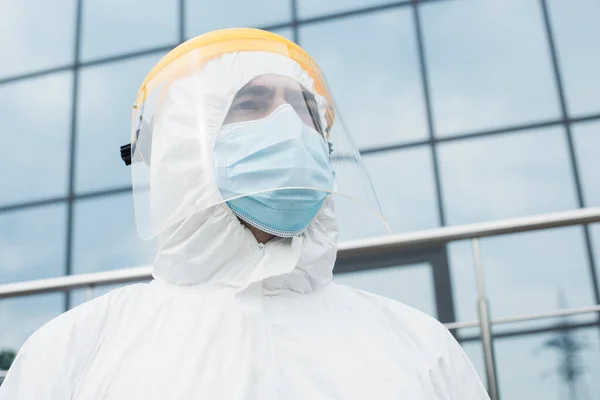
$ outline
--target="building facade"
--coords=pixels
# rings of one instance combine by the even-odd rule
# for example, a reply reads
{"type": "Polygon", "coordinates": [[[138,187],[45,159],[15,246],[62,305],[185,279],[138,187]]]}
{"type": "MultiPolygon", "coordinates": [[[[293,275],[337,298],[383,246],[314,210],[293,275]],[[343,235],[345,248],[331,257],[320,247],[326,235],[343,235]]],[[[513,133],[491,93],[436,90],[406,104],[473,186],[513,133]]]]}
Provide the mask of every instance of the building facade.
{"type": "MultiPolygon", "coordinates": [[[[600,60],[597,44],[600,33],[600,4],[595,0],[445,0],[401,1],[371,0],[223,0],[210,2],[191,0],[65,0],[59,5],[41,0],[0,4],[0,54],[0,184],[0,284],[145,265],[151,263],[153,244],[138,240],[135,230],[129,171],[119,159],[118,147],[128,142],[131,106],[137,89],[150,68],[174,46],[201,33],[225,27],[248,26],[271,30],[299,43],[318,61],[325,73],[344,120],[363,157],[393,232],[405,232],[582,208],[600,206],[600,60]]],[[[600,224],[492,237],[481,241],[492,315],[497,317],[600,304],[600,224]]],[[[600,375],[600,326],[595,313],[571,317],[509,324],[493,330],[501,397],[562,399],[563,392],[576,399],[594,398],[600,383],[591,377],[600,375]],[[573,355],[556,343],[578,343],[573,355]],[[570,366],[579,373],[565,374],[570,366]]],[[[476,319],[476,295],[469,243],[460,241],[397,259],[397,265],[373,265],[363,271],[338,274],[337,280],[400,300],[447,322],[476,319]]],[[[46,321],[83,301],[82,290],[0,300],[0,348],[18,349],[26,338],[46,321]]],[[[484,374],[479,329],[461,329],[457,335],[479,371],[484,374]]],[[[354,239],[375,234],[368,226],[360,225],[340,208],[341,239],[354,239]]]]}

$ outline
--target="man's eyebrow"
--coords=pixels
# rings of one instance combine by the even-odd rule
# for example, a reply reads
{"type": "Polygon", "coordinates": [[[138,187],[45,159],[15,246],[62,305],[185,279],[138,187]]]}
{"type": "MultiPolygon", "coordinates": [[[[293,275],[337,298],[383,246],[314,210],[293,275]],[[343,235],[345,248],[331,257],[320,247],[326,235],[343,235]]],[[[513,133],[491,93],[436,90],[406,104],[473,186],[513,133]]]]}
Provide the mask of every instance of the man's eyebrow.
{"type": "Polygon", "coordinates": [[[259,96],[267,98],[272,98],[275,93],[275,88],[267,86],[261,85],[247,85],[238,91],[235,97],[238,98],[244,96],[259,96]]]}

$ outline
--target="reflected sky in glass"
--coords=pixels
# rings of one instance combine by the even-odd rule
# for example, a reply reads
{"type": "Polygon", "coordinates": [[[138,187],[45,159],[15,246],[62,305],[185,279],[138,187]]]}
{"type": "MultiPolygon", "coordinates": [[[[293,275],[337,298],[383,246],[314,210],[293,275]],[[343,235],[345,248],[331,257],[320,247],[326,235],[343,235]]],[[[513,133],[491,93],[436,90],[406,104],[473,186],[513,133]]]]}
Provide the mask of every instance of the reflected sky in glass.
{"type": "Polygon", "coordinates": [[[352,272],[335,275],[334,280],[336,283],[350,286],[396,300],[415,308],[434,317],[437,315],[431,266],[428,264],[415,264],[396,267],[388,267],[376,270],[352,272]]]}
{"type": "Polygon", "coordinates": [[[0,1],[0,52],[3,56],[0,65],[0,78],[26,73],[73,63],[74,59],[75,7],[75,0],[67,0],[55,3],[44,0],[29,0],[25,1],[0,1]]]}
{"type": "MultiPolygon", "coordinates": [[[[566,393],[568,386],[560,370],[561,366],[565,366],[565,353],[560,352],[553,346],[548,345],[561,337],[561,330],[547,333],[528,335],[529,336],[496,338],[494,342],[498,380],[501,398],[513,399],[542,399],[557,400],[570,399],[566,393]]],[[[600,363],[598,359],[598,353],[600,349],[598,330],[593,328],[581,328],[572,330],[567,337],[582,346],[581,351],[574,353],[573,359],[574,365],[581,367],[581,373],[576,381],[579,394],[576,399],[592,399],[600,389],[596,376],[600,373],[600,363]]],[[[486,379],[483,353],[480,341],[470,341],[461,343],[463,348],[484,383],[486,379]]],[[[561,322],[555,320],[554,325],[561,322]]]]}
{"type": "MultiPolygon", "coordinates": [[[[65,252],[66,204],[55,205],[0,214],[0,284],[61,276],[65,270],[65,252]]],[[[40,326],[62,312],[64,305],[64,295],[60,293],[47,294],[0,300],[0,350],[5,349],[18,350],[27,338],[40,326]]]]}
{"type": "Polygon", "coordinates": [[[581,182],[583,189],[585,206],[590,207],[596,207],[600,206],[600,122],[588,122],[573,125],[572,129],[581,182]]]}
{"type": "MultiPolygon", "coordinates": [[[[83,0],[82,19],[81,58],[85,60],[107,57],[113,55],[171,44],[176,45],[179,39],[178,16],[178,0],[105,0],[101,1],[83,0]]],[[[143,76],[135,81],[141,83],[143,76]]]]}
{"type": "Polygon", "coordinates": [[[73,273],[78,274],[143,266],[151,263],[154,255],[153,242],[142,241],[137,235],[134,213],[132,194],[125,194],[112,197],[81,200],[75,204],[74,222],[73,263],[73,273]]]}
{"type": "Polygon", "coordinates": [[[65,196],[68,190],[69,144],[70,136],[73,74],[66,72],[0,86],[0,172],[0,205],[56,196],[65,196]]]}
{"type": "Polygon", "coordinates": [[[218,29],[241,27],[252,27],[256,28],[265,27],[272,25],[291,22],[291,4],[290,0],[279,0],[275,1],[269,0],[239,1],[241,0],[222,0],[217,2],[211,1],[188,1],[186,3],[185,21],[186,27],[186,37],[190,38],[203,33],[218,29]]]}
{"type": "Polygon", "coordinates": [[[330,0],[326,1],[318,0],[297,0],[298,6],[298,15],[300,19],[304,19],[328,14],[353,10],[357,8],[362,8],[395,2],[392,0],[330,0]]]}
{"type": "Polygon", "coordinates": [[[47,294],[0,300],[0,338],[0,351],[4,349],[18,350],[29,336],[36,330],[44,324],[60,314],[64,311],[64,295],[61,293],[50,293],[47,294]]]}
{"type": "Polygon", "coordinates": [[[119,147],[131,141],[130,131],[132,107],[138,90],[143,80],[163,54],[159,53],[152,55],[121,62],[85,68],[81,71],[79,86],[77,129],[78,134],[76,160],[76,192],[106,189],[112,187],[131,185],[131,170],[121,161],[119,147]]]}
{"type": "Polygon", "coordinates": [[[549,0],[548,3],[561,72],[567,101],[567,108],[571,116],[592,113],[600,113],[600,97],[598,93],[600,86],[600,51],[598,51],[598,38],[600,38],[600,3],[596,0],[579,0],[575,1],[549,0]]]}
{"type": "MultiPolygon", "coordinates": [[[[560,297],[563,293],[567,309],[594,304],[593,293],[582,227],[563,228],[486,238],[481,240],[481,251],[487,292],[490,304],[491,313],[494,318],[549,311],[561,308],[560,297]]],[[[457,320],[477,320],[476,304],[477,298],[472,256],[471,241],[452,242],[448,247],[452,281],[452,286],[456,309],[457,320]]],[[[497,331],[536,326],[548,326],[548,320],[499,326],[497,331]]],[[[590,315],[584,315],[575,319],[588,321],[590,315]]]]}
{"type": "Polygon", "coordinates": [[[374,211],[364,204],[340,195],[333,195],[333,204],[339,235],[339,242],[368,237],[389,235],[390,231],[386,222],[379,213],[374,211]]]}
{"type": "Polygon", "coordinates": [[[440,136],[537,121],[560,117],[557,93],[551,67],[551,61],[538,1],[504,0],[491,2],[479,1],[447,1],[427,3],[421,6],[425,48],[434,117],[435,132],[440,136]]]}
{"type": "Polygon", "coordinates": [[[286,38],[287,39],[294,42],[293,31],[291,28],[282,28],[278,29],[274,29],[270,31],[286,38]]]}
{"type": "Polygon", "coordinates": [[[397,10],[381,12],[300,27],[300,43],[312,56],[323,70],[336,102],[341,117],[359,149],[369,147],[425,139],[427,135],[426,122],[411,8],[404,8],[397,10]]]}
{"type": "Polygon", "coordinates": [[[438,215],[431,152],[429,146],[420,147],[375,154],[363,157],[383,210],[394,233],[431,228],[438,226],[438,215]]]}
{"type": "MultiPolygon", "coordinates": [[[[568,392],[568,386],[564,374],[566,355],[551,345],[553,341],[560,340],[560,333],[556,332],[520,337],[503,338],[495,341],[496,357],[500,394],[503,399],[532,399],[557,400],[570,399],[568,392]]],[[[582,400],[587,399],[594,399],[600,390],[600,382],[597,378],[600,374],[600,360],[598,356],[600,349],[599,337],[597,328],[587,328],[572,331],[568,337],[584,347],[572,357],[572,365],[580,368],[580,374],[575,381],[578,395],[572,399],[582,400]]]]}
{"type": "Polygon", "coordinates": [[[575,185],[568,155],[566,139],[563,128],[547,128],[446,143],[439,145],[438,149],[444,205],[448,224],[463,224],[490,220],[523,216],[577,208],[575,185]]]}
{"type": "Polygon", "coordinates": [[[65,262],[64,255],[65,251],[66,207],[65,203],[47,206],[21,210],[0,214],[0,284],[59,276],[65,273],[65,262]]]}
{"type": "Polygon", "coordinates": [[[485,365],[483,353],[482,346],[480,341],[470,341],[466,342],[462,342],[461,345],[464,351],[467,355],[473,366],[477,372],[482,382],[486,385],[486,378],[485,365]]]}

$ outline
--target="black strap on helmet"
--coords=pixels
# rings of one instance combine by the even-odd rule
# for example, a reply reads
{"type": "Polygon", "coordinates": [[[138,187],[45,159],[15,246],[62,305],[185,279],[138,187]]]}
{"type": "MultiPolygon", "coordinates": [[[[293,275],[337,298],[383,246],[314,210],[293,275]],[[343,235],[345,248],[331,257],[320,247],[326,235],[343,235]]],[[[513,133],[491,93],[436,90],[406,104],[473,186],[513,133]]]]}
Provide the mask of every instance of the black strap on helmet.
{"type": "Polygon", "coordinates": [[[132,151],[132,147],[130,143],[120,147],[121,158],[124,162],[126,166],[127,166],[131,165],[132,151]]]}

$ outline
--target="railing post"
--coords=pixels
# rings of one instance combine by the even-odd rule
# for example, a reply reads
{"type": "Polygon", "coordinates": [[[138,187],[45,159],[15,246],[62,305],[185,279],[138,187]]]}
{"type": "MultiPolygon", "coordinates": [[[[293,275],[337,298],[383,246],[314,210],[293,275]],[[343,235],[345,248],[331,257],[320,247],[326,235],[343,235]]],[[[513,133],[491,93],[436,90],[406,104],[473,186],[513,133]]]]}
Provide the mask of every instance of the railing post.
{"type": "Polygon", "coordinates": [[[86,286],[84,294],[84,301],[86,302],[93,299],[94,297],[94,286],[92,285],[88,285],[90,286],[86,286]]]}
{"type": "Polygon", "coordinates": [[[499,400],[499,394],[497,382],[497,377],[495,359],[492,341],[491,326],[491,320],[489,308],[489,303],[486,292],[482,260],[478,238],[473,238],[472,243],[473,259],[476,278],[477,294],[477,299],[478,317],[481,335],[482,344],[484,355],[485,366],[488,390],[491,400],[499,400]]]}

